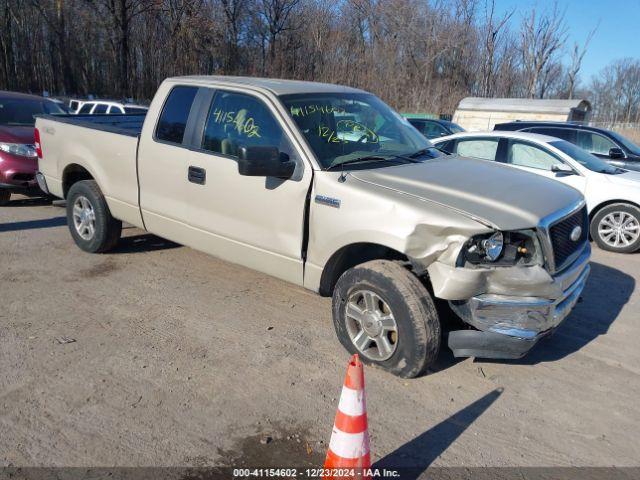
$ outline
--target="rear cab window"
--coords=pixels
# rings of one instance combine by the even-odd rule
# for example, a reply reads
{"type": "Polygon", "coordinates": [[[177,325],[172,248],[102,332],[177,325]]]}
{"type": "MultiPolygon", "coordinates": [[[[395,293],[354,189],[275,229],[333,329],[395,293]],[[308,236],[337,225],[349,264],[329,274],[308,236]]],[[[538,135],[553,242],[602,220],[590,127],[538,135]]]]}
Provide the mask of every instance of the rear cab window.
{"type": "Polygon", "coordinates": [[[157,141],[182,145],[187,123],[193,102],[198,91],[198,87],[186,86],[177,86],[172,89],[167,97],[158,121],[155,132],[155,140],[157,141]]]}

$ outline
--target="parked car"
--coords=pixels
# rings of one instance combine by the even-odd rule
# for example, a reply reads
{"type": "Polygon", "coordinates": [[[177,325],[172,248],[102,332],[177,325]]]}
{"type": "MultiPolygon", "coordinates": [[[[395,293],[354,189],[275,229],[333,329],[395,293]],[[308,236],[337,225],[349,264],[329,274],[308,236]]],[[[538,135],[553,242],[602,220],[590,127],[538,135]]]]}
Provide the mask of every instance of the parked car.
{"type": "Polygon", "coordinates": [[[162,83],[145,118],[135,127],[134,119],[85,116],[39,117],[36,124],[41,144],[38,179],[44,189],[67,200],[67,215],[71,236],[82,250],[101,253],[116,247],[124,221],[174,241],[275,276],[333,298],[333,321],[338,338],[347,350],[398,375],[412,378],[436,360],[443,330],[434,297],[446,300],[468,326],[450,333],[447,341],[456,356],[520,358],[565,318],[579,298],[589,272],[590,246],[587,237],[587,214],[583,196],[576,190],[553,180],[500,165],[442,156],[428,141],[373,94],[347,87],[310,82],[216,76],[171,78],[162,83]]]}
{"type": "Polygon", "coordinates": [[[462,127],[453,122],[445,120],[422,117],[413,115],[411,116],[405,116],[410,124],[413,126],[428,139],[432,139],[465,131],[462,127]]]}
{"type": "Polygon", "coordinates": [[[640,248],[640,173],[627,170],[612,166],[595,156],[564,140],[544,135],[521,132],[494,131],[483,133],[465,133],[434,140],[434,144],[449,153],[499,162],[553,179],[573,187],[580,191],[585,197],[590,221],[590,235],[602,249],[623,253],[634,252],[640,248]]]}
{"type": "Polygon", "coordinates": [[[98,114],[109,114],[113,115],[134,114],[144,114],[148,111],[148,107],[134,104],[128,104],[112,101],[93,100],[91,101],[84,101],[79,104],[78,109],[74,112],[77,114],[89,114],[93,115],[98,114]]]}
{"type": "Polygon", "coordinates": [[[601,128],[577,124],[550,122],[518,122],[503,123],[495,125],[494,130],[501,130],[520,131],[547,135],[565,140],[604,160],[611,165],[629,170],[640,171],[640,147],[630,140],[617,132],[601,128]]]}
{"type": "Polygon", "coordinates": [[[9,201],[12,193],[33,193],[38,191],[35,176],[37,169],[37,158],[34,134],[35,114],[51,114],[64,113],[58,104],[42,97],[7,91],[0,91],[0,205],[6,205],[9,201]]]}

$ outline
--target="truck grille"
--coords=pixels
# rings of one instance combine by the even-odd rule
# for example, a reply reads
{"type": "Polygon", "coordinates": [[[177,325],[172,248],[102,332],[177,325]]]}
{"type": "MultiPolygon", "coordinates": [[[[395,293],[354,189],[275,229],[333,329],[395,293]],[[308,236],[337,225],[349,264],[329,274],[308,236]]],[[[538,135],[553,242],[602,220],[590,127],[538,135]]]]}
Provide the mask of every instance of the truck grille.
{"type": "Polygon", "coordinates": [[[586,207],[584,207],[567,217],[552,225],[549,229],[549,235],[554,257],[556,271],[562,270],[565,265],[574,253],[578,252],[583,246],[588,237],[588,226],[589,228],[588,216],[586,207]],[[574,240],[571,237],[573,231],[577,226],[581,227],[581,232],[578,239],[574,240]]]}

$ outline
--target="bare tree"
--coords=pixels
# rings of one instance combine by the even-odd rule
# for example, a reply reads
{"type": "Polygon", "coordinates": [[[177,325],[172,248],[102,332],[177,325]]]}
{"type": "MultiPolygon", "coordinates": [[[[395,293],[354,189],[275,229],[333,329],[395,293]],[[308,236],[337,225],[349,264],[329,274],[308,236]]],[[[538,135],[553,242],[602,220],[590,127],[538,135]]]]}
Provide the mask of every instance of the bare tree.
{"type": "Polygon", "coordinates": [[[549,80],[543,74],[549,65],[560,52],[563,47],[567,37],[567,28],[564,21],[564,13],[559,10],[556,2],[551,10],[539,14],[534,7],[524,19],[521,28],[521,40],[520,49],[522,65],[525,77],[527,94],[529,98],[542,97],[539,92],[547,89],[546,85],[540,85],[541,81],[549,80]]]}
{"type": "Polygon", "coordinates": [[[125,96],[130,95],[129,67],[130,55],[130,45],[131,25],[133,20],[138,16],[150,10],[155,7],[157,2],[153,0],[85,0],[85,2],[95,8],[100,16],[106,14],[106,18],[110,31],[114,33],[110,40],[116,55],[117,61],[118,81],[119,93],[125,96]]]}
{"type": "Polygon", "coordinates": [[[571,55],[571,60],[567,74],[568,78],[567,95],[567,99],[573,99],[578,79],[578,75],[581,69],[583,59],[588,49],[590,43],[598,27],[597,26],[592,30],[590,31],[584,43],[581,46],[578,42],[574,42],[574,44],[571,55]]]}
{"type": "Polygon", "coordinates": [[[493,96],[496,88],[495,73],[499,67],[496,63],[497,50],[504,36],[503,34],[509,21],[515,12],[514,8],[496,19],[495,4],[495,0],[491,0],[490,5],[485,1],[485,24],[481,27],[482,35],[484,39],[484,48],[480,76],[480,96],[487,97],[493,96]]]}

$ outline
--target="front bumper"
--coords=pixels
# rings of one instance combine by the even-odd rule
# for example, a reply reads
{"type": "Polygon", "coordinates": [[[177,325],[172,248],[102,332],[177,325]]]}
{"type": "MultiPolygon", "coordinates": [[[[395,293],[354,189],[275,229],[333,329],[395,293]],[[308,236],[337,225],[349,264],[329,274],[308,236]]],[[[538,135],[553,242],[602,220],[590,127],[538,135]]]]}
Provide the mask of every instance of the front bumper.
{"type": "Polygon", "coordinates": [[[562,290],[562,295],[554,299],[486,294],[479,295],[465,301],[457,302],[450,302],[452,309],[467,323],[478,330],[470,330],[454,331],[449,334],[448,344],[456,357],[470,356],[486,358],[500,358],[505,359],[522,357],[532,348],[539,339],[553,331],[569,314],[577,302],[585,286],[589,273],[590,245],[586,243],[584,249],[571,266],[553,278],[553,283],[558,283],[562,290]]]}

